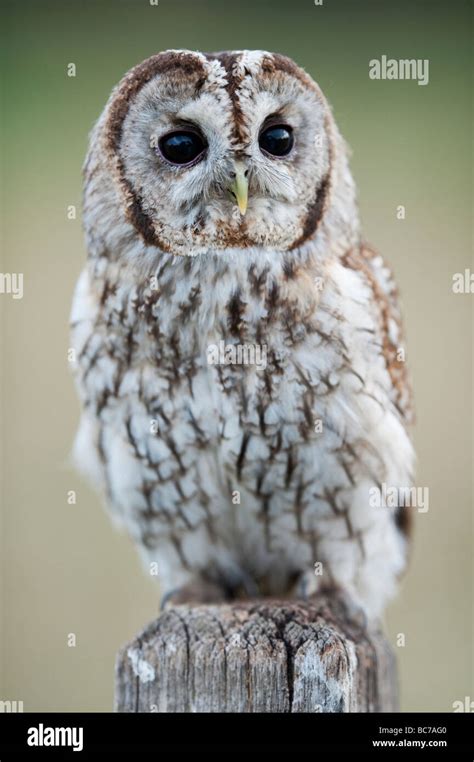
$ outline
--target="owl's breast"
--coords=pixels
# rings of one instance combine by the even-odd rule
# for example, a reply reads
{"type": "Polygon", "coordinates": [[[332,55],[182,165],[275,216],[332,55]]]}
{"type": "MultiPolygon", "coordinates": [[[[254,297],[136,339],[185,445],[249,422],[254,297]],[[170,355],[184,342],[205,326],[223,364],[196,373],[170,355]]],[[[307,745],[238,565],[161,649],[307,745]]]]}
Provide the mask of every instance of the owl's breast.
{"type": "Polygon", "coordinates": [[[255,271],[248,282],[228,272],[206,287],[203,280],[174,279],[165,286],[127,295],[121,284],[108,281],[96,294],[86,278],[78,290],[73,334],[77,355],[77,377],[84,408],[77,450],[103,484],[111,508],[147,552],[169,554],[169,569],[227,568],[246,569],[253,577],[270,579],[274,593],[284,588],[292,574],[309,567],[322,555],[337,554],[341,545],[353,560],[364,552],[363,536],[382,537],[390,516],[368,511],[368,491],[384,481],[390,484],[409,484],[413,450],[391,395],[391,381],[382,354],[379,328],[366,291],[358,278],[337,265],[326,277],[323,291],[311,293],[306,276],[300,289],[296,283],[289,289],[255,271]]]}

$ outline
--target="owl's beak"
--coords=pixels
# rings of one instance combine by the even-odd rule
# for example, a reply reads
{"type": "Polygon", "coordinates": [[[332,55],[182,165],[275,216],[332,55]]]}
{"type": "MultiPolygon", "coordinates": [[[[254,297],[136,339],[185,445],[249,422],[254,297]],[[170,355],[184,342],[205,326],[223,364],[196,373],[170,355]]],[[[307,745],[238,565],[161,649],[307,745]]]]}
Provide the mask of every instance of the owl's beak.
{"type": "Polygon", "coordinates": [[[248,180],[247,178],[248,170],[243,162],[239,161],[234,161],[234,167],[233,180],[228,187],[228,190],[236,201],[240,212],[242,216],[246,213],[248,202],[248,180]]]}

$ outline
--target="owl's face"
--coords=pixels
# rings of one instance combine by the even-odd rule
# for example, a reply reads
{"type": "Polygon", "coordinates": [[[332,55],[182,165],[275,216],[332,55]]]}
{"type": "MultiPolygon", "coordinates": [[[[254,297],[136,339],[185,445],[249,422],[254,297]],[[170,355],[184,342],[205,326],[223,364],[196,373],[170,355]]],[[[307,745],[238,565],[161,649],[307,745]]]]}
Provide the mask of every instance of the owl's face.
{"type": "Polygon", "coordinates": [[[129,220],[146,243],[176,254],[193,255],[208,251],[259,246],[288,250],[298,246],[314,233],[324,209],[331,185],[331,164],[334,147],[333,123],[329,108],[317,85],[289,59],[276,54],[249,51],[208,55],[184,51],[169,51],[152,57],[130,71],[114,91],[107,107],[104,131],[104,148],[112,181],[117,181],[125,203],[129,220]]]}

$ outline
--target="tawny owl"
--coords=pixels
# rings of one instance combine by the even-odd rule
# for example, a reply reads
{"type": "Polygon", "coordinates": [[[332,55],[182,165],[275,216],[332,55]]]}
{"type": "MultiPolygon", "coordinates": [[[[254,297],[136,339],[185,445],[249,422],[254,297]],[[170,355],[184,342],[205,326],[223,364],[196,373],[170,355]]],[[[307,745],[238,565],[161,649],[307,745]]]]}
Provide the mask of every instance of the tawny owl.
{"type": "Polygon", "coordinates": [[[406,563],[409,510],[400,503],[393,508],[376,499],[384,485],[397,489],[410,485],[414,457],[409,432],[411,402],[402,349],[401,323],[394,282],[381,257],[363,243],[346,149],[324,95],[308,74],[283,55],[253,50],[209,54],[167,50],[132,68],[113,91],[92,133],[85,169],[84,219],[89,258],[77,286],[72,313],[72,332],[82,416],[74,450],[81,467],[102,487],[112,513],[129,532],[149,563],[156,563],[162,591],[171,601],[208,601],[255,595],[298,595],[325,587],[342,590],[371,617],[380,613],[406,563]]]}

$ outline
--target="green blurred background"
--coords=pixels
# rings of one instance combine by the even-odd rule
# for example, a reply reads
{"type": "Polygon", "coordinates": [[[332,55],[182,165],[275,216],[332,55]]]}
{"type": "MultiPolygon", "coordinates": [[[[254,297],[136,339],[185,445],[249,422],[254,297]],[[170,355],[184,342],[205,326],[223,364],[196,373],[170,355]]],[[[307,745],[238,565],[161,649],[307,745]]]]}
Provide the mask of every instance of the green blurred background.
{"type": "Polygon", "coordinates": [[[71,469],[68,455],[79,415],[67,361],[68,317],[73,287],[85,259],[80,217],[81,169],[89,131],[112,87],[129,67],[165,48],[220,49],[263,48],[289,54],[319,82],[334,108],[336,119],[353,152],[352,162],[366,235],[394,267],[401,288],[417,402],[418,485],[430,487],[430,512],[418,515],[411,565],[400,594],[386,616],[386,630],[399,658],[402,710],[452,710],[452,702],[474,694],[472,679],[472,467],[473,295],[453,295],[452,274],[471,267],[471,146],[470,2],[376,2],[327,0],[319,7],[311,0],[242,0],[232,3],[209,0],[160,0],[156,7],[143,0],[27,2],[2,4],[3,137],[2,162],[2,272],[24,272],[24,299],[1,295],[2,385],[1,650],[0,699],[23,700],[25,710],[111,710],[114,656],[119,646],[156,615],[159,593],[145,574],[128,539],[114,531],[97,497],[71,469]],[[430,85],[423,87],[412,81],[370,81],[367,62],[384,54],[396,58],[429,58],[430,85]],[[78,206],[77,220],[67,220],[67,206],[78,206]],[[75,62],[78,76],[68,79],[65,67],[75,62]],[[395,218],[398,204],[406,206],[406,220],[395,218]],[[77,504],[68,504],[67,491],[77,491],[77,504]],[[69,633],[76,634],[76,647],[67,647],[69,633]],[[405,647],[396,646],[399,633],[405,634],[405,647]]]}

